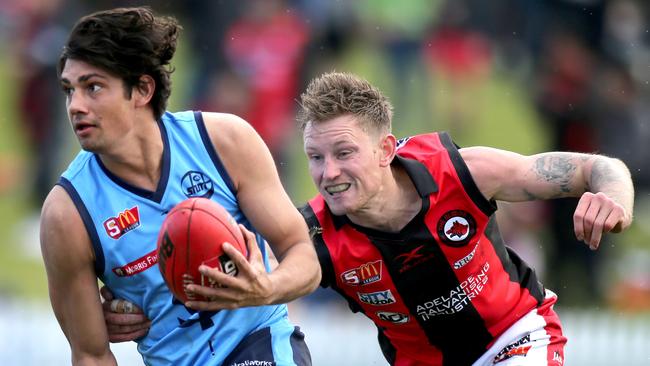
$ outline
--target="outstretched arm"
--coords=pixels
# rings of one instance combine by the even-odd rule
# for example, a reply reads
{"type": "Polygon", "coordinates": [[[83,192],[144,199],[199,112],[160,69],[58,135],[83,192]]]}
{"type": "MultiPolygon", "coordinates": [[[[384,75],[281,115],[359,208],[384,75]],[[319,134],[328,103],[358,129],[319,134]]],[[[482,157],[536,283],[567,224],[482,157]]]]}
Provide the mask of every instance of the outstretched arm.
{"type": "Polygon", "coordinates": [[[487,198],[512,202],[569,197],[580,197],[574,216],[574,226],[576,237],[586,243],[593,249],[598,248],[603,232],[619,232],[631,225],[634,199],[634,190],[629,170],[620,160],[599,155],[564,152],[551,152],[525,156],[507,151],[483,147],[473,147],[460,150],[478,187],[487,198]]]}
{"type": "Polygon", "coordinates": [[[47,273],[50,299],[56,317],[71,347],[72,365],[116,365],[116,361],[110,350],[98,290],[97,280],[93,265],[94,257],[90,241],[77,210],[66,192],[57,185],[48,196],[43,207],[41,219],[41,249],[47,273]]]}

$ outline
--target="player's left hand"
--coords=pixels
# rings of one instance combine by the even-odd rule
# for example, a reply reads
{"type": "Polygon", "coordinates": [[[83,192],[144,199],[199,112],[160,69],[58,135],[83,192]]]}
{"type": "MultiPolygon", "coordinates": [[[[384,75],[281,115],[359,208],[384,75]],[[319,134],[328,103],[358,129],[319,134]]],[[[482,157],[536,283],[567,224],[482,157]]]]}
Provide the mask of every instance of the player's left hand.
{"type": "Polygon", "coordinates": [[[621,205],[602,192],[596,193],[586,192],[581,196],[573,216],[575,234],[577,239],[586,243],[592,250],[596,250],[599,246],[604,233],[611,232],[618,233],[630,226],[632,219],[631,213],[626,212],[625,208],[621,205]]]}
{"type": "Polygon", "coordinates": [[[151,325],[151,321],[146,317],[141,309],[134,304],[124,299],[116,299],[110,289],[106,286],[102,286],[100,290],[102,301],[102,306],[108,334],[110,342],[115,343],[132,341],[147,334],[151,325]]]}
{"type": "Polygon", "coordinates": [[[213,288],[194,284],[187,285],[186,292],[196,294],[210,299],[210,301],[189,301],[185,303],[186,306],[199,311],[213,311],[223,309],[232,309],[249,306],[268,305],[274,291],[273,286],[265,267],[262,254],[259,248],[254,234],[243,226],[239,225],[247,245],[249,255],[248,259],[229,243],[223,243],[223,250],[233,261],[238,269],[238,275],[230,276],[216,269],[203,265],[199,266],[199,271],[218,285],[213,288]]]}

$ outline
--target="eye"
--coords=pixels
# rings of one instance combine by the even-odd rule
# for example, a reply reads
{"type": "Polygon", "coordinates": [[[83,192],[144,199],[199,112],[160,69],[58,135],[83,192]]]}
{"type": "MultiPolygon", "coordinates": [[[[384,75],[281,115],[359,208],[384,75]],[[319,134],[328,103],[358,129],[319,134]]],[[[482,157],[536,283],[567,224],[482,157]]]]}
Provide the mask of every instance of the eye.
{"type": "Polygon", "coordinates": [[[337,155],[339,159],[340,158],[342,159],[348,157],[352,152],[349,150],[342,150],[344,151],[340,151],[337,155]]]}
{"type": "Polygon", "coordinates": [[[63,92],[66,96],[70,96],[72,94],[73,90],[73,88],[66,86],[61,86],[61,88],[63,92]]]}
{"type": "Polygon", "coordinates": [[[102,87],[98,84],[92,83],[93,84],[89,84],[87,88],[90,93],[95,93],[101,90],[102,87]]]}
{"type": "Polygon", "coordinates": [[[317,161],[321,160],[321,156],[316,154],[309,154],[308,157],[309,160],[312,161],[317,161]]]}

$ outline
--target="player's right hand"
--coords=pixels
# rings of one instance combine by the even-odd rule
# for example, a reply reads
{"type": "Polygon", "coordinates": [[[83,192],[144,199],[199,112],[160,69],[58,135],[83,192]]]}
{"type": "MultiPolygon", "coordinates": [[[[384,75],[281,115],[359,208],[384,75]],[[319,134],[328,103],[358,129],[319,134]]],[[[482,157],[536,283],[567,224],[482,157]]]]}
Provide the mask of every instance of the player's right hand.
{"type": "Polygon", "coordinates": [[[603,234],[610,232],[617,233],[622,231],[629,227],[632,221],[632,215],[626,211],[624,207],[602,192],[595,193],[587,192],[581,196],[573,216],[574,222],[574,230],[577,239],[586,243],[593,251],[599,247],[603,234]]]}
{"type": "Polygon", "coordinates": [[[147,319],[142,310],[134,304],[126,300],[120,299],[115,299],[113,294],[107,286],[103,286],[100,290],[102,301],[103,312],[110,342],[117,343],[121,342],[132,341],[146,335],[151,325],[151,321],[147,319]]]}

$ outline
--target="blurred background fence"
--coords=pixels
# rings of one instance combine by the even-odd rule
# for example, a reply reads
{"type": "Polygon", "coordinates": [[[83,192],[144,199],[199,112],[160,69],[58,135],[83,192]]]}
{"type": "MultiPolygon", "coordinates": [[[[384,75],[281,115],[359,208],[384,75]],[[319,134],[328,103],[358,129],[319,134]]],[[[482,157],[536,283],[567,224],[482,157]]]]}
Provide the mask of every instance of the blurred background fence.
{"type": "MultiPolygon", "coordinates": [[[[559,313],[569,339],[565,354],[566,366],[610,366],[614,365],[637,366],[650,366],[650,315],[637,315],[607,311],[584,311],[559,309],[559,313]]],[[[369,320],[351,313],[341,306],[304,306],[293,304],[291,316],[306,334],[314,365],[333,366],[344,366],[387,365],[376,342],[376,330],[369,320]]],[[[0,305],[0,338],[0,364],[5,366],[40,365],[63,365],[69,363],[70,355],[68,345],[48,307],[42,305],[28,305],[15,303],[0,305]]],[[[144,365],[133,342],[116,344],[111,347],[120,365],[144,365]]]]}
{"type": "MultiPolygon", "coordinates": [[[[576,200],[499,205],[498,218],[506,242],[532,264],[545,284],[559,295],[558,307],[568,336],[567,365],[649,365],[650,259],[650,5],[644,0],[246,0],[126,1],[120,0],[1,0],[0,9],[0,227],[4,242],[0,246],[0,365],[66,364],[69,356],[68,347],[48,304],[46,279],[38,245],[38,215],[43,198],[79,148],[68,125],[54,67],[67,33],[78,17],[92,11],[122,5],[150,4],[157,12],[177,16],[185,27],[176,58],[170,110],[197,109],[235,113],[247,119],[267,142],[275,158],[285,187],[296,204],[302,204],[314,193],[293,121],[298,95],[310,79],[328,70],[358,73],[380,87],[395,104],[394,132],[398,137],[435,130],[448,130],[459,146],[486,145],[527,154],[549,150],[563,150],[604,153],[624,160],[631,169],[637,193],[634,225],[625,234],[606,236],[600,250],[594,253],[573,238],[571,217],[576,200]]],[[[322,291],[292,304],[293,317],[304,324],[317,365],[349,365],[383,364],[371,325],[361,317],[346,313],[328,291],[322,291]]],[[[114,346],[125,365],[134,362],[132,344],[114,346]]]]}

